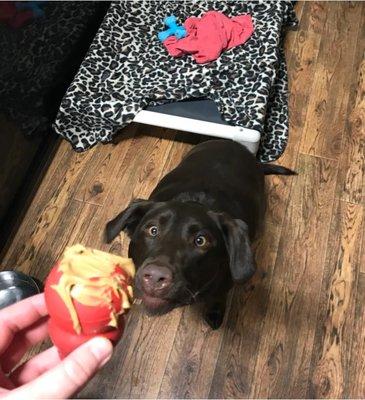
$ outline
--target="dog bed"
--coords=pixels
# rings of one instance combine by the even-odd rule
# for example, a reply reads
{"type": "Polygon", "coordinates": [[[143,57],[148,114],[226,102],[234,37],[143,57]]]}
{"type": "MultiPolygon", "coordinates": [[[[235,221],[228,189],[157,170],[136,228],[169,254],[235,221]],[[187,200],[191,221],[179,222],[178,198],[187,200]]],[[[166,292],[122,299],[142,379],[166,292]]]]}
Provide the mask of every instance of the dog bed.
{"type": "Polygon", "coordinates": [[[74,80],[62,101],[54,127],[55,131],[71,142],[75,151],[84,151],[99,142],[105,143],[110,142],[118,131],[133,121],[141,110],[167,103],[191,99],[206,99],[215,103],[223,120],[229,125],[245,128],[259,132],[261,137],[258,156],[261,161],[271,161],[277,159],[285,148],[288,135],[287,74],[282,44],[285,29],[297,23],[292,2],[222,1],[192,1],[129,1],[112,3],[96,36],[74,80]],[[198,17],[210,10],[222,11],[227,17],[248,13],[253,17],[254,33],[246,43],[226,51],[215,61],[202,65],[196,64],[190,56],[176,58],[170,57],[156,35],[163,28],[162,21],[167,15],[175,15],[180,23],[190,16],[198,17]]]}

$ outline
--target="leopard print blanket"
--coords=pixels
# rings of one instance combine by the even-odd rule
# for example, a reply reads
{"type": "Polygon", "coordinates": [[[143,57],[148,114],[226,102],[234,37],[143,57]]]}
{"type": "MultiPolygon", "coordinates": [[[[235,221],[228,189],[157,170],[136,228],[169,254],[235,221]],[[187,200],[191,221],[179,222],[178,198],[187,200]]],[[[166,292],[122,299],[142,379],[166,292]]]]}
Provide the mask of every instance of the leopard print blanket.
{"type": "Polygon", "coordinates": [[[71,142],[75,151],[83,151],[99,142],[106,143],[111,141],[116,132],[131,122],[139,111],[149,106],[192,98],[208,98],[215,102],[224,120],[233,125],[257,130],[262,134],[258,157],[260,161],[273,161],[284,151],[288,136],[287,74],[282,42],[284,29],[297,23],[292,2],[280,1],[265,2],[249,1],[214,1],[210,0],[162,1],[144,1],[113,2],[80,68],[63,100],[54,127],[55,131],[71,142]],[[190,56],[177,59],[169,56],[157,37],[157,33],[163,29],[162,20],[169,15],[175,15],[180,23],[190,16],[198,17],[210,10],[218,10],[229,16],[248,13],[253,17],[255,32],[245,44],[226,51],[216,60],[208,64],[197,65],[190,56]]]}

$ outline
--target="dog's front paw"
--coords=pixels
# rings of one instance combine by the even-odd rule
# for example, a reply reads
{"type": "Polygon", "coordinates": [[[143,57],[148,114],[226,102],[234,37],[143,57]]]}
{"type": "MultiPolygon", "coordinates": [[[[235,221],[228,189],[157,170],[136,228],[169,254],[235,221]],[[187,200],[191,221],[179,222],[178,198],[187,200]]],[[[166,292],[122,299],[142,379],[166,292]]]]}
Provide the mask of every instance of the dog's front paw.
{"type": "Polygon", "coordinates": [[[208,325],[214,330],[219,329],[222,324],[224,317],[224,313],[223,313],[219,310],[210,310],[205,314],[204,318],[208,325]]]}

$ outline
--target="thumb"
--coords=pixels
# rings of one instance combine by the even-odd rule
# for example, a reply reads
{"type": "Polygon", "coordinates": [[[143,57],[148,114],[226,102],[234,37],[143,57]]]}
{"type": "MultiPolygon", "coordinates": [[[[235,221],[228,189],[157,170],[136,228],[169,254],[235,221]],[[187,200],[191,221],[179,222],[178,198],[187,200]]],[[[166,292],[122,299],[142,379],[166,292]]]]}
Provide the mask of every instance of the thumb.
{"type": "Polygon", "coordinates": [[[113,347],[110,341],[102,337],[97,337],[85,343],[75,350],[54,368],[48,371],[33,381],[10,392],[9,391],[8,399],[42,399],[46,398],[51,399],[64,399],[69,397],[80,390],[97,371],[111,358],[113,347]]]}

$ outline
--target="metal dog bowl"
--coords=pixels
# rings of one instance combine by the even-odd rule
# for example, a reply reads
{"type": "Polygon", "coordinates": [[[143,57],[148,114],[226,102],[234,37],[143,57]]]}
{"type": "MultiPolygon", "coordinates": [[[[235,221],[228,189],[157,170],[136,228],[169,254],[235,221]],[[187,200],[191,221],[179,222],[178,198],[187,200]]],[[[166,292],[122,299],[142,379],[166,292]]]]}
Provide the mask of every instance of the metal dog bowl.
{"type": "Polygon", "coordinates": [[[4,308],[12,304],[31,296],[41,293],[43,290],[43,284],[36,279],[22,273],[13,271],[2,271],[0,274],[0,309],[4,308]]]}

